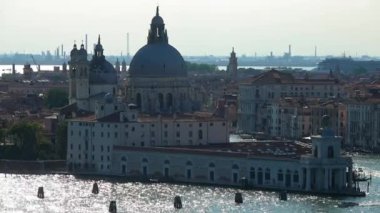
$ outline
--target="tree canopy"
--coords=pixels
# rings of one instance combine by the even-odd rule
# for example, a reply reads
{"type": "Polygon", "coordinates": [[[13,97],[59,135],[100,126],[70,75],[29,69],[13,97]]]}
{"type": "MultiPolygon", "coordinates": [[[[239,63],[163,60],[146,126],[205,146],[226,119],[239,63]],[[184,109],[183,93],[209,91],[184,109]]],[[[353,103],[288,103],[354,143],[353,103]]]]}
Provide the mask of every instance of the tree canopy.
{"type": "Polygon", "coordinates": [[[202,64],[187,62],[186,60],[186,67],[188,71],[193,71],[200,72],[198,71],[205,72],[211,72],[218,71],[218,67],[216,65],[204,64],[202,62],[202,64]]]}
{"type": "Polygon", "coordinates": [[[55,88],[56,89],[51,89],[49,90],[45,99],[45,105],[49,108],[62,107],[68,104],[68,93],[65,91],[64,90],[55,88]]]}

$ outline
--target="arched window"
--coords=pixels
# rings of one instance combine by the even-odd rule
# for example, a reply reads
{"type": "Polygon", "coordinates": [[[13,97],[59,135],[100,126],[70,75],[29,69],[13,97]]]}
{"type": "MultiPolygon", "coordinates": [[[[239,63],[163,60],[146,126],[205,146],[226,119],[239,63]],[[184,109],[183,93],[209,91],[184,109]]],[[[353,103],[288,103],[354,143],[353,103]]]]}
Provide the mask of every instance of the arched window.
{"type": "Polygon", "coordinates": [[[186,166],[192,166],[193,165],[191,161],[187,161],[186,166]]]}
{"type": "Polygon", "coordinates": [[[265,180],[268,180],[266,181],[270,180],[270,170],[268,167],[265,171],[265,180]]]}
{"type": "Polygon", "coordinates": [[[299,176],[298,171],[294,171],[293,176],[293,182],[298,183],[299,181],[299,176]]]}
{"type": "Polygon", "coordinates": [[[239,169],[239,166],[235,164],[232,166],[232,169],[237,170],[239,169]]]}
{"type": "Polygon", "coordinates": [[[199,140],[203,139],[203,132],[204,131],[200,130],[198,132],[198,139],[201,139],[199,140]]]}
{"type": "Polygon", "coordinates": [[[334,158],[334,150],[333,146],[329,146],[328,149],[328,158],[334,158]]]}
{"type": "Polygon", "coordinates": [[[170,163],[170,161],[169,160],[165,160],[164,163],[165,165],[169,165],[170,163]]]}
{"type": "Polygon", "coordinates": [[[159,106],[159,107],[161,111],[164,107],[164,98],[162,93],[160,93],[158,94],[159,106]]]}
{"type": "Polygon", "coordinates": [[[250,179],[255,179],[255,169],[256,168],[252,167],[250,169],[250,179]]]}
{"type": "Polygon", "coordinates": [[[148,163],[148,160],[145,158],[143,158],[142,161],[144,163],[148,163]]]}
{"type": "Polygon", "coordinates": [[[124,155],[121,159],[122,162],[125,162],[126,161],[126,157],[124,155]]]}
{"type": "Polygon", "coordinates": [[[170,93],[169,92],[166,96],[166,101],[167,105],[166,103],[168,109],[171,109],[169,108],[173,107],[173,95],[170,93]]]}
{"type": "Polygon", "coordinates": [[[279,181],[283,181],[283,173],[281,169],[279,170],[278,171],[277,180],[279,181]]]}
{"type": "Polygon", "coordinates": [[[215,168],[215,164],[214,163],[210,163],[209,166],[211,168],[215,168]]]}

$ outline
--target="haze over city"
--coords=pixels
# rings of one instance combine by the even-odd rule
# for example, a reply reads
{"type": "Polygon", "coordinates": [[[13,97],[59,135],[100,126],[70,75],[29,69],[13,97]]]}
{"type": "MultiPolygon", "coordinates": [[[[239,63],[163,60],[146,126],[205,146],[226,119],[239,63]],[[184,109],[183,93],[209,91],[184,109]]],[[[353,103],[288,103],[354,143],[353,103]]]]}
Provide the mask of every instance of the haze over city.
{"type": "Polygon", "coordinates": [[[178,48],[183,55],[226,55],[234,45],[239,54],[254,55],[268,55],[272,50],[275,55],[281,55],[286,51],[289,44],[293,46],[293,55],[314,55],[314,46],[318,46],[318,55],[342,55],[345,51],[346,55],[380,55],[380,29],[376,27],[380,20],[378,13],[380,6],[380,2],[376,0],[291,0],[287,1],[279,0],[237,0],[233,1],[225,0],[195,0],[186,2],[171,0],[154,1],[150,0],[129,1],[121,0],[104,0],[84,1],[71,0],[61,1],[39,0],[32,1],[16,0],[1,0],[0,5],[0,28],[2,32],[0,43],[0,53],[40,53],[41,51],[52,50],[63,44],[66,51],[70,50],[74,42],[81,43],[87,32],[89,40],[89,49],[96,42],[97,34],[101,35],[106,54],[113,54],[117,55],[126,53],[126,33],[130,33],[130,50],[132,55],[145,43],[150,21],[153,16],[152,11],[156,5],[160,5],[160,12],[165,18],[165,23],[168,29],[169,42],[178,48]]]}

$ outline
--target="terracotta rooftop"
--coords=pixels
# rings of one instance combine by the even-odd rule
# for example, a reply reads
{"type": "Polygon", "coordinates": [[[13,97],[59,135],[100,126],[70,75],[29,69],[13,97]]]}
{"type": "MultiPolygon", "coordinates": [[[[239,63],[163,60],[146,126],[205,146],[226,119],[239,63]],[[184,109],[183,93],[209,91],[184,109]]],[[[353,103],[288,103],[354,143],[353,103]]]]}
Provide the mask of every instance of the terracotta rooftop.
{"type": "Polygon", "coordinates": [[[310,79],[305,78],[303,79],[298,79],[294,77],[291,73],[283,72],[272,69],[272,70],[267,71],[255,76],[242,81],[241,83],[242,85],[259,84],[311,84],[309,83],[316,84],[338,84],[339,82],[335,79],[330,78],[310,79]]]}
{"type": "MultiPolygon", "coordinates": [[[[173,115],[161,115],[161,117],[144,114],[142,114],[138,115],[137,121],[140,122],[152,122],[157,121],[159,118],[163,121],[201,121],[199,122],[206,121],[222,121],[225,119],[218,117],[214,116],[214,114],[206,112],[196,112],[194,113],[179,114],[173,115]]],[[[72,119],[74,121],[91,121],[96,122],[94,121],[103,122],[108,122],[115,123],[120,122],[120,113],[122,112],[116,112],[111,114],[104,117],[100,118],[97,119],[95,115],[94,114],[84,117],[83,117],[72,119]]]]}
{"type": "Polygon", "coordinates": [[[278,141],[261,141],[259,142],[244,142],[221,144],[208,145],[173,147],[139,147],[119,146],[115,145],[114,148],[117,151],[132,151],[153,152],[157,152],[179,154],[211,155],[216,156],[230,157],[253,158],[269,158],[287,160],[295,160],[300,159],[301,155],[310,154],[311,152],[311,148],[308,144],[300,142],[278,141]]]}

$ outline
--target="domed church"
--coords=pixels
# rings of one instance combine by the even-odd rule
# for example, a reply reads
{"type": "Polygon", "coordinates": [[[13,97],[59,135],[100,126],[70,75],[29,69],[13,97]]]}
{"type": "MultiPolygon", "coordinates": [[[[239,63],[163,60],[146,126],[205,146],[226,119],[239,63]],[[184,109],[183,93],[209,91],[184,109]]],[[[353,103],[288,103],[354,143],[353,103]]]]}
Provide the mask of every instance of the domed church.
{"type": "Polygon", "coordinates": [[[187,76],[185,62],[179,51],[168,43],[168,37],[164,22],[162,18],[159,14],[159,9],[157,6],[156,14],[152,19],[146,45],[139,49],[131,61],[129,69],[129,73],[127,85],[127,97],[128,101],[135,103],[141,112],[151,114],[165,114],[191,112],[199,109],[199,105],[194,99],[194,95],[187,76]]]}
{"type": "Polygon", "coordinates": [[[70,67],[69,78],[69,104],[76,104],[78,109],[94,112],[95,104],[98,101],[104,98],[105,94],[111,94],[115,96],[117,87],[117,73],[112,64],[108,62],[103,54],[103,47],[100,41],[100,35],[98,38],[98,42],[94,49],[94,54],[91,61],[87,61],[87,52],[82,44],[79,51],[75,43],[70,55],[70,59],[69,63],[70,67]]]}

